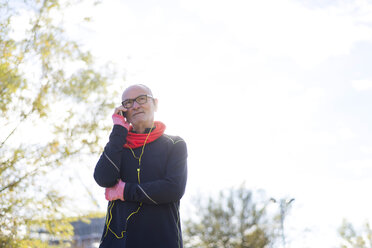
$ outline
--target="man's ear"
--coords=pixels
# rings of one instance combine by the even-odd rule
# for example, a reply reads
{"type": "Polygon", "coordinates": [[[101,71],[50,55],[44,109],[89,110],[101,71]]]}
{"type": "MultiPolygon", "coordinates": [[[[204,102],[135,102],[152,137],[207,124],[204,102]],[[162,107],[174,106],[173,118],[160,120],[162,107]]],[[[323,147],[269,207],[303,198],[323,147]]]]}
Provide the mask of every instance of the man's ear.
{"type": "Polygon", "coordinates": [[[157,111],[158,107],[158,99],[154,99],[154,107],[155,113],[157,111]]]}

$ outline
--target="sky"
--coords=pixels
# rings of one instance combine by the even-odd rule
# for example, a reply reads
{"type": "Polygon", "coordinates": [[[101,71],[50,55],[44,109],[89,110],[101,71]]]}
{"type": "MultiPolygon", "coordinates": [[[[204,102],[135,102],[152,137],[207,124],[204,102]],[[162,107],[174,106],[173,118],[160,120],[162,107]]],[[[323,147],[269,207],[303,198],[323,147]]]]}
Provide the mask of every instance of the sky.
{"type": "MultiPolygon", "coordinates": [[[[64,20],[69,34],[80,42],[83,47],[90,50],[100,63],[112,62],[120,76],[115,85],[116,90],[121,91],[131,84],[142,83],[148,85],[159,100],[159,109],[155,117],[167,125],[166,133],[183,137],[188,145],[188,183],[186,193],[181,203],[185,205],[182,215],[186,215],[194,197],[200,193],[209,194],[231,187],[237,187],[243,182],[252,190],[264,189],[268,197],[295,199],[285,223],[288,247],[304,248],[309,247],[325,248],[340,247],[337,229],[345,218],[360,227],[366,220],[372,223],[372,202],[369,191],[372,185],[372,114],[372,69],[372,2],[365,0],[313,0],[268,0],[254,1],[232,0],[175,0],[143,1],[109,0],[92,8],[84,4],[75,6],[67,13],[64,20]],[[81,23],[83,16],[92,16],[92,23],[81,23]]],[[[73,169],[85,176],[82,183],[99,195],[99,209],[104,211],[106,206],[102,189],[95,184],[91,176],[95,163],[73,169]]]]}

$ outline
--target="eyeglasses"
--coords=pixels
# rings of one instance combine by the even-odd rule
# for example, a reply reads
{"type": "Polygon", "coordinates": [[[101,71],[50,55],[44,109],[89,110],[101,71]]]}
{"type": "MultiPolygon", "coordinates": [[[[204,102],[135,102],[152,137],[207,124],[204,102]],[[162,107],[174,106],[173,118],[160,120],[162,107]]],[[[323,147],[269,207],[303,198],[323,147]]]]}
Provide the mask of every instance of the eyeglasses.
{"type": "Polygon", "coordinates": [[[154,98],[150,95],[141,95],[139,96],[134,99],[128,99],[122,102],[123,107],[125,107],[127,109],[131,108],[133,105],[135,100],[138,104],[142,105],[146,103],[147,103],[149,97],[150,98],[154,98]]]}

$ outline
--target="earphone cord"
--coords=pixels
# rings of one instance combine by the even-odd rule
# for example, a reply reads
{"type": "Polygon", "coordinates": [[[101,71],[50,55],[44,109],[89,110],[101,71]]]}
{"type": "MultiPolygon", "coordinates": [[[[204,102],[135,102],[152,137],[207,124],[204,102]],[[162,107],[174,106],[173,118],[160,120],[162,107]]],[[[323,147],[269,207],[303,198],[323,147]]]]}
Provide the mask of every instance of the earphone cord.
{"type": "MultiPolygon", "coordinates": [[[[111,211],[113,207],[115,202],[113,201],[111,201],[111,207],[109,203],[109,218],[106,218],[106,223],[105,223],[107,227],[104,237],[106,237],[109,229],[112,234],[118,239],[122,239],[124,237],[124,233],[126,233],[128,220],[129,220],[132,215],[137,214],[141,207],[143,203],[141,202],[140,201],[139,207],[126,218],[126,221],[124,231],[121,232],[121,236],[120,237],[110,228],[110,224],[112,219],[112,211],[111,211]]],[[[140,175],[141,159],[144,152],[144,149],[148,139],[154,127],[154,123],[153,121],[152,126],[148,134],[142,147],[142,149],[141,153],[139,157],[137,157],[132,149],[132,148],[129,147],[132,153],[134,158],[138,160],[139,164],[137,170],[137,177],[139,185],[140,183],[140,175]]]]}

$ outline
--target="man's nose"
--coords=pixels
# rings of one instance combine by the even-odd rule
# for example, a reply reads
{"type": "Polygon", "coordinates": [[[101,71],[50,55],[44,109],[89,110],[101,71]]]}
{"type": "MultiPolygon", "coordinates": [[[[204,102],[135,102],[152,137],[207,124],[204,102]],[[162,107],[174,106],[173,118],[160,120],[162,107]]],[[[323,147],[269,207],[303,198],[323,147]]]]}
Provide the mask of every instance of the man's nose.
{"type": "Polygon", "coordinates": [[[137,108],[141,105],[136,102],[138,101],[134,101],[132,108],[136,109],[137,108]]]}

